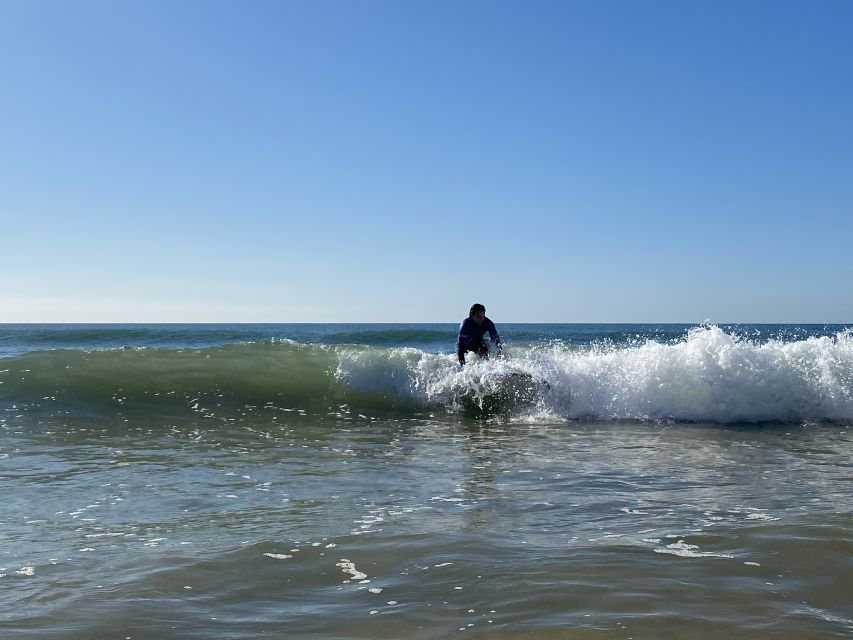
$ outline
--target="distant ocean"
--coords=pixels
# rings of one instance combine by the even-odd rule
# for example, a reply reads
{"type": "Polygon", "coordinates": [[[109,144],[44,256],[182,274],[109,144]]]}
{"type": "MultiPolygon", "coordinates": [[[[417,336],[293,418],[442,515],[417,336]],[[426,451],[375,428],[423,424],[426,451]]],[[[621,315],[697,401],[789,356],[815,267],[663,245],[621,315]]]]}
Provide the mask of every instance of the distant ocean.
{"type": "Polygon", "coordinates": [[[499,323],[505,356],[458,365],[454,351],[457,324],[86,325],[0,325],[0,637],[17,639],[316,638],[853,638],[853,330],[844,325],[568,325],[499,323]]]}

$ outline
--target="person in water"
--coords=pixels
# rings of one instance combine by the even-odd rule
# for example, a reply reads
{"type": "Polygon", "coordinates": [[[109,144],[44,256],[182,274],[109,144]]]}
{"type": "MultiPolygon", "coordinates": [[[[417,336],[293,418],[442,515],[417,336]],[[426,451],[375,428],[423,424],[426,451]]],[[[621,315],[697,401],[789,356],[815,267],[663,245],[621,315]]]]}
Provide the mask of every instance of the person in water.
{"type": "Polygon", "coordinates": [[[458,356],[461,367],[465,364],[465,354],[472,351],[482,358],[488,358],[489,354],[488,345],[483,341],[483,337],[487,331],[498,355],[502,353],[502,344],[494,323],[485,316],[485,308],[482,304],[476,303],[470,308],[469,316],[461,323],[458,338],[458,356]]]}

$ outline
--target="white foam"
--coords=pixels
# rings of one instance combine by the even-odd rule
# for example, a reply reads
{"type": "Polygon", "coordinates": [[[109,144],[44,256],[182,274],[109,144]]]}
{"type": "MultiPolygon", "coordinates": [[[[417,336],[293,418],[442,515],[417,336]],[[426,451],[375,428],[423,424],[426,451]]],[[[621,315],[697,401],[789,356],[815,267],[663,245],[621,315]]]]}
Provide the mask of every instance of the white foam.
{"type": "Polygon", "coordinates": [[[675,543],[667,545],[662,548],[656,548],[653,550],[657,553],[676,555],[680,557],[693,558],[715,557],[729,559],[733,558],[733,555],[720,553],[699,551],[698,545],[687,544],[684,540],[680,540],[675,543]]]}
{"type": "Polygon", "coordinates": [[[761,513],[751,513],[746,516],[749,520],[773,521],[777,521],[781,518],[771,516],[767,514],[761,513]]]}
{"type": "Polygon", "coordinates": [[[335,565],[341,568],[342,572],[351,576],[351,580],[362,581],[366,581],[368,575],[356,569],[355,564],[347,559],[342,559],[335,565]]]}
{"type": "Polygon", "coordinates": [[[798,421],[809,419],[850,419],[853,415],[853,337],[849,333],[788,343],[774,341],[758,344],[728,334],[713,326],[692,329],[684,342],[672,345],[648,342],[638,348],[570,353],[560,362],[563,371],[555,371],[558,383],[566,383],[574,392],[569,415],[579,417],[660,419],[673,418],[682,420],[727,422],[798,421]]]}
{"type": "Polygon", "coordinates": [[[508,349],[506,358],[481,361],[474,358],[461,369],[452,354],[430,354],[413,348],[387,349],[341,349],[336,377],[360,392],[375,393],[428,405],[440,404],[451,410],[458,409],[460,397],[482,397],[495,392],[503,373],[520,372],[548,382],[551,387],[537,389],[536,415],[565,418],[668,420],[732,423],[739,422],[853,421],[853,332],[847,331],[828,337],[815,337],[792,342],[773,341],[757,342],[731,335],[714,325],[692,328],[681,343],[667,344],[651,341],[635,346],[580,349],[558,343],[508,349]]]}
{"type": "Polygon", "coordinates": [[[393,349],[343,349],[339,354],[339,363],[336,373],[337,378],[359,392],[378,394],[416,402],[423,405],[439,404],[451,409],[458,408],[459,398],[466,397],[477,402],[486,397],[511,391],[517,395],[525,395],[523,388],[508,388],[506,374],[527,374],[540,381],[530,364],[521,359],[504,359],[481,360],[473,356],[467,366],[460,368],[455,355],[425,353],[415,348],[397,348],[393,349]]]}

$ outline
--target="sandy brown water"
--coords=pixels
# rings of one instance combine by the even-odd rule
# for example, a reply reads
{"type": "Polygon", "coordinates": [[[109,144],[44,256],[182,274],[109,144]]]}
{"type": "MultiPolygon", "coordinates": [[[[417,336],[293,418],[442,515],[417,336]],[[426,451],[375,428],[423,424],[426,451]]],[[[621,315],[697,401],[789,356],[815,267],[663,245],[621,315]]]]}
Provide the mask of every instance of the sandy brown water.
{"type": "Polygon", "coordinates": [[[7,409],[0,423],[0,476],[4,500],[0,516],[0,632],[5,639],[440,638],[837,638],[853,636],[853,432],[846,425],[731,425],[561,421],[470,420],[457,416],[389,419],[319,417],[292,412],[275,416],[252,410],[216,425],[201,418],[128,417],[118,420],[32,416],[7,409]]]}

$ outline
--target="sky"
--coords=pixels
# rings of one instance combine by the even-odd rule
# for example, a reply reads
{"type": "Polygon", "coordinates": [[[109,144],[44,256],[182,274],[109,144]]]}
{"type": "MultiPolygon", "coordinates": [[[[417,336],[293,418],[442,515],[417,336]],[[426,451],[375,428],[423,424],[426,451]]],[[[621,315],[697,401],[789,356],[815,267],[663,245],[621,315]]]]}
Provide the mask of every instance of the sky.
{"type": "Polygon", "coordinates": [[[500,322],[853,322],[853,3],[846,0],[645,0],[479,1],[412,0],[198,1],[0,0],[0,322],[459,322],[474,301],[486,304],[490,318],[500,322]]]}

